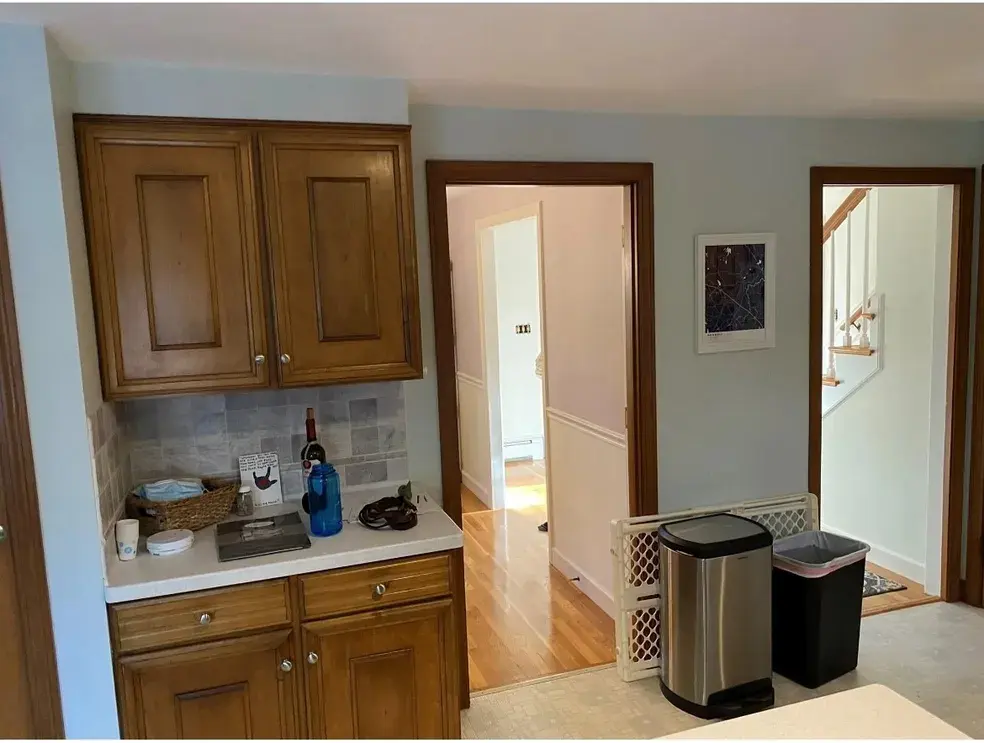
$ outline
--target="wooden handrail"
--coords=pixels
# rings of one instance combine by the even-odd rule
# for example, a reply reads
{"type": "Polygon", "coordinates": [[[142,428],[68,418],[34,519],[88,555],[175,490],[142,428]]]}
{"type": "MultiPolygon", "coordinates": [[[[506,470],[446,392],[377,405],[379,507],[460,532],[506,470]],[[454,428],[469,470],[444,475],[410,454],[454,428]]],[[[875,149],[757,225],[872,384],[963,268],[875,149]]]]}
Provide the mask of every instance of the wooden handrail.
{"type": "Polygon", "coordinates": [[[863,305],[859,305],[855,311],[851,315],[846,322],[841,322],[839,328],[841,330],[845,330],[848,323],[849,324],[853,325],[861,318],[866,316],[870,320],[874,318],[874,313],[864,310],[863,305]]]}
{"type": "Polygon", "coordinates": [[[832,233],[846,220],[848,216],[864,199],[871,188],[855,188],[845,199],[844,201],[825,223],[823,226],[823,233],[822,242],[826,243],[832,233]]]}

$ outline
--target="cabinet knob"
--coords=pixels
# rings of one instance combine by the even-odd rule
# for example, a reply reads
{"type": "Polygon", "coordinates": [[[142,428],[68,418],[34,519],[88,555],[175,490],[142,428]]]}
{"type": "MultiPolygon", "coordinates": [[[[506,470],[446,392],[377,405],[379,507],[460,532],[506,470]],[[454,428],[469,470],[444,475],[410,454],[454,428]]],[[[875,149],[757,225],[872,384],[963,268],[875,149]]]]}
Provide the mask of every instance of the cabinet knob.
{"type": "Polygon", "coordinates": [[[265,361],[265,356],[261,354],[259,354],[254,357],[254,361],[256,365],[261,365],[266,362],[265,361]]]}
{"type": "Polygon", "coordinates": [[[199,623],[201,626],[205,626],[209,625],[212,619],[211,614],[207,612],[203,612],[199,618],[199,623]]]}
{"type": "Polygon", "coordinates": [[[314,665],[318,663],[319,659],[318,654],[312,651],[307,654],[307,661],[310,665],[314,665]]]}
{"type": "Polygon", "coordinates": [[[288,659],[283,659],[280,664],[280,668],[285,672],[290,672],[293,667],[293,663],[288,659]]]}
{"type": "Polygon", "coordinates": [[[0,542],[6,541],[5,540],[7,536],[5,526],[0,525],[0,542]]]}
{"type": "Polygon", "coordinates": [[[291,359],[289,355],[290,354],[284,353],[280,355],[280,360],[282,364],[286,364],[290,363],[291,359]]]}
{"type": "Polygon", "coordinates": [[[378,598],[382,597],[385,593],[387,589],[387,585],[383,583],[379,583],[374,587],[373,592],[373,597],[378,598]]]}

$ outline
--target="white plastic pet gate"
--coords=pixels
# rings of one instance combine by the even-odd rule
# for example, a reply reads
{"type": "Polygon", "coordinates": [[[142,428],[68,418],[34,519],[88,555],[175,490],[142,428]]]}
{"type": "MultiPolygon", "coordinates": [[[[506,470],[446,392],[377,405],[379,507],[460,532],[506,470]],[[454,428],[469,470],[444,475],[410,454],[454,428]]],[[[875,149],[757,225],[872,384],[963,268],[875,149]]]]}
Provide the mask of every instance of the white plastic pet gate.
{"type": "Polygon", "coordinates": [[[623,681],[632,681],[656,675],[660,668],[659,623],[660,594],[657,529],[664,523],[697,516],[719,513],[731,513],[753,519],[769,529],[775,539],[819,528],[818,504],[815,495],[803,493],[722,506],[709,507],[653,516],[633,517],[612,522],[612,551],[615,574],[616,634],[617,669],[623,681]]]}

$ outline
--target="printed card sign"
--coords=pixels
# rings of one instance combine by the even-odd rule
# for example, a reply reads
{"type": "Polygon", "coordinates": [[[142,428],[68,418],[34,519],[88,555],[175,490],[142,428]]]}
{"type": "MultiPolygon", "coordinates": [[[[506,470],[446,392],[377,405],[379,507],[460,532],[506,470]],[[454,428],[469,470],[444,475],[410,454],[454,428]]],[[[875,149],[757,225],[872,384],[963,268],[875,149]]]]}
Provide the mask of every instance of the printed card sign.
{"type": "Polygon", "coordinates": [[[266,452],[257,454],[250,454],[239,457],[240,476],[242,484],[249,484],[251,488],[254,506],[259,507],[283,503],[283,498],[279,466],[279,458],[277,452],[266,452]]]}

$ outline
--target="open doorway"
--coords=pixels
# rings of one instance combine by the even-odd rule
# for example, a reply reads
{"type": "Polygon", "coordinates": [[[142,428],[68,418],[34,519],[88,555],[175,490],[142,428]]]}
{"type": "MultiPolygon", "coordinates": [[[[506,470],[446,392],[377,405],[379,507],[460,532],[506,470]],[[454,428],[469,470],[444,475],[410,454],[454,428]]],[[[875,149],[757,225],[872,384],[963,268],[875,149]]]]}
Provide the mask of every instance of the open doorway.
{"type": "Polygon", "coordinates": [[[942,547],[941,525],[946,403],[945,390],[954,187],[950,186],[876,186],[861,188],[829,186],[824,188],[825,245],[824,300],[824,353],[822,451],[823,528],[870,544],[862,608],[866,615],[937,601],[940,591],[939,558],[942,547]]]}
{"type": "Polygon", "coordinates": [[[454,274],[456,355],[467,622],[473,633],[469,649],[471,689],[483,690],[614,661],[614,603],[608,523],[630,516],[625,412],[627,405],[625,190],[619,186],[486,186],[448,188],[448,235],[454,274]],[[577,626],[577,639],[563,636],[577,626]]]}
{"type": "MultiPolygon", "coordinates": [[[[469,463],[462,464],[463,480],[487,496],[484,503],[493,510],[529,508],[542,510],[544,524],[547,520],[545,445],[546,413],[544,388],[543,321],[542,209],[540,201],[534,200],[514,210],[477,219],[475,223],[479,306],[479,335],[481,340],[484,378],[487,382],[487,404],[489,433],[490,493],[483,493],[482,485],[469,475],[469,463]]],[[[472,430],[460,426],[462,446],[469,446],[472,430]]],[[[452,199],[450,209],[455,210],[456,202],[452,199]]]]}
{"type": "Polygon", "coordinates": [[[813,168],[811,213],[810,489],[820,496],[822,528],[871,544],[863,610],[866,615],[938,600],[959,600],[963,489],[967,360],[974,177],[972,169],[813,168]]]}
{"type": "MultiPolygon", "coordinates": [[[[652,363],[655,353],[652,199],[652,166],[647,164],[438,162],[427,162],[444,509],[464,528],[465,546],[457,576],[456,607],[462,628],[459,649],[464,699],[469,692],[614,660],[609,520],[618,516],[656,513],[655,382],[652,363]],[[528,490],[542,488],[546,493],[544,517],[523,518],[522,509],[495,508],[490,427],[464,409],[484,409],[467,398],[480,397],[479,388],[487,384],[487,362],[479,350],[485,339],[462,324],[463,316],[479,317],[479,285],[469,287],[473,274],[452,249],[456,232],[469,235],[475,263],[481,255],[483,218],[498,217],[497,224],[520,223],[536,213],[541,245],[541,363],[533,366],[542,373],[544,466],[536,464],[536,436],[502,437],[503,481],[516,472],[528,490]],[[605,238],[597,239],[576,220],[554,218],[545,191],[611,191],[615,217],[605,238]],[[471,186],[500,194],[496,207],[461,224],[458,206],[471,186]],[[602,312],[585,289],[551,290],[551,277],[574,276],[593,289],[608,287],[602,312]],[[471,461],[484,452],[488,462],[488,497],[472,493],[471,461]],[[614,456],[578,453],[576,447],[589,438],[597,450],[620,451],[619,475],[612,477],[614,456]],[[605,256],[615,281],[600,280],[597,270],[579,259],[605,256]],[[487,446],[471,446],[466,426],[486,431],[487,446]],[[507,567],[480,554],[482,547],[509,560],[507,567]],[[531,455],[509,467],[506,461],[525,446],[531,455]],[[548,235],[551,225],[565,225],[567,234],[548,235]],[[547,590],[548,602],[533,606],[542,587],[547,590]],[[540,558],[521,560],[532,544],[540,558]],[[523,575],[522,564],[541,572],[537,576],[523,575]],[[586,553],[570,560],[570,544],[586,553]],[[582,618],[563,615],[572,608],[583,610],[582,618]],[[549,531],[537,530],[549,511],[549,531]],[[581,505],[598,512],[585,519],[581,505]],[[614,516],[603,511],[608,505],[619,508],[614,516]],[[524,207],[532,210],[527,214],[508,214],[524,207]],[[556,331],[552,317],[565,326],[556,331]]],[[[504,501],[522,505],[534,496],[511,497],[507,481],[504,501]]],[[[514,333],[531,322],[515,318],[503,322],[514,333]]]]}

